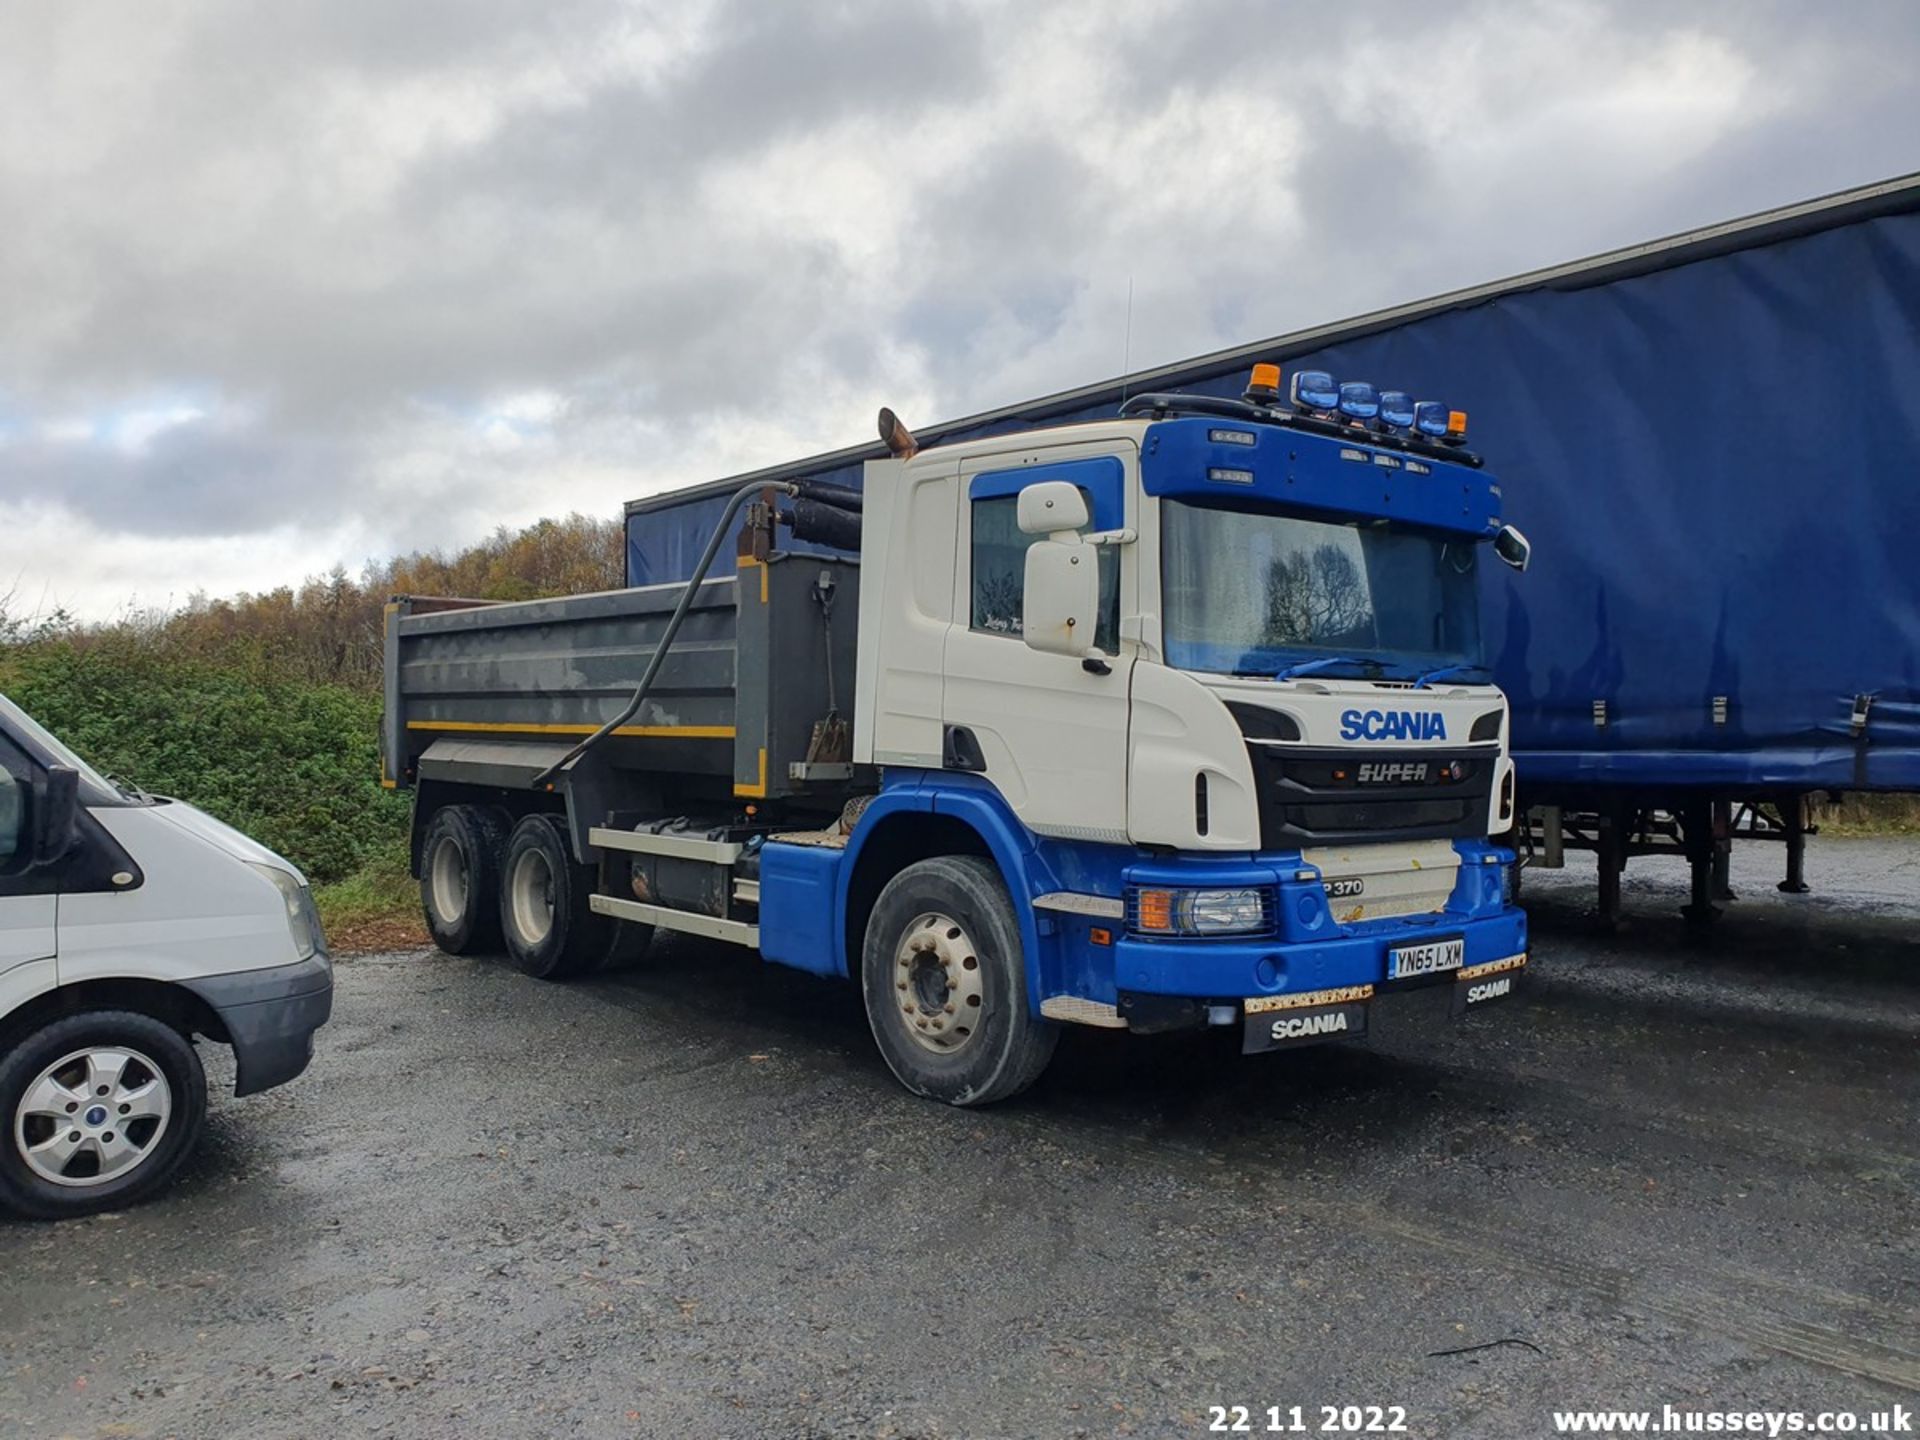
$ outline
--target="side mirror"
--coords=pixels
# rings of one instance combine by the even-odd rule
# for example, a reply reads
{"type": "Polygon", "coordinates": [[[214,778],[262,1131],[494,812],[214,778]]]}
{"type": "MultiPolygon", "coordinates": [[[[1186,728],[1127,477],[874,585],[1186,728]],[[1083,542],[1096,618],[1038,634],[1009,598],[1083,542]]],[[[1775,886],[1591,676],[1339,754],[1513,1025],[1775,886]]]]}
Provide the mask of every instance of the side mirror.
{"type": "Polygon", "coordinates": [[[1496,534],[1492,543],[1495,554],[1502,561],[1516,570],[1523,572],[1528,568],[1531,547],[1525,536],[1517,528],[1504,524],[1496,534]]]}
{"type": "Polygon", "coordinates": [[[33,861],[36,866],[52,865],[65,858],[77,842],[79,773],[71,767],[53,766],[47,770],[45,779],[35,787],[33,861]]]}
{"type": "MultiPolygon", "coordinates": [[[[1077,657],[1087,655],[1094,647],[1099,598],[1098,547],[1069,535],[1029,545],[1025,558],[1022,635],[1027,646],[1039,651],[1077,657]]],[[[1029,492],[1022,492],[1022,506],[1029,492]]]]}
{"type": "Polygon", "coordinates": [[[1078,487],[1067,481],[1046,481],[1027,486],[1018,493],[1017,518],[1019,529],[1028,535],[1051,535],[1082,530],[1090,524],[1090,518],[1085,498],[1078,487]]]}

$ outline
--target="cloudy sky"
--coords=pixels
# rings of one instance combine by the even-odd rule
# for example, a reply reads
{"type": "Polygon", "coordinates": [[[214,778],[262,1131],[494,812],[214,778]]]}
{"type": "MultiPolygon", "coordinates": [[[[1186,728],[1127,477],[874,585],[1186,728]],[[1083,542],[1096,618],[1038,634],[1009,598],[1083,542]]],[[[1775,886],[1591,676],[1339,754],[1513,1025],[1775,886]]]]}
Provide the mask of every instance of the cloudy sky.
{"type": "Polygon", "coordinates": [[[1920,168],[1920,4],[1722,3],[1247,4],[1247,0],[873,0],[349,0],[131,5],[14,2],[0,24],[0,595],[89,615],[280,583],[398,549],[458,545],[495,526],[573,509],[616,514],[623,499],[865,439],[880,402],[927,422],[1120,372],[1132,285],[1131,358],[1135,369],[1920,168]]]}

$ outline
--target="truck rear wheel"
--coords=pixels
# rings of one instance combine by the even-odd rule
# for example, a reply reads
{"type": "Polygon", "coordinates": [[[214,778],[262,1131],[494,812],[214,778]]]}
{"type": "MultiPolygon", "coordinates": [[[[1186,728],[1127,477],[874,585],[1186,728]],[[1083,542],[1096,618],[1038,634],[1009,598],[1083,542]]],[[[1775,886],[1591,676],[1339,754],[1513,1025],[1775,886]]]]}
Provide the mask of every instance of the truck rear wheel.
{"type": "Polygon", "coordinates": [[[501,868],[499,895],[500,924],[509,954],[517,968],[539,979],[563,979],[612,965],[646,947],[652,927],[631,925],[593,911],[589,904],[594,888],[594,870],[574,862],[564,821],[555,815],[537,814],[524,817],[511,833],[501,868]]]}
{"type": "Polygon", "coordinates": [[[959,1106],[984,1105],[1016,1095],[1033,1083],[1051,1061],[1059,1030],[1029,1007],[1019,922],[997,868],[976,856],[941,856],[918,862],[898,873],[881,892],[868,923],[863,949],[862,986],[870,1025],[884,1059],[899,1081],[913,1092],[959,1106]]]}
{"type": "Polygon", "coordinates": [[[506,824],[502,813],[476,805],[445,806],[434,814],[423,839],[420,864],[420,886],[425,923],[436,946],[451,954],[468,955],[496,950],[500,939],[496,898],[500,860],[506,836],[506,824]]]}
{"type": "Polygon", "coordinates": [[[98,1009],[67,1016],[20,1040],[0,1061],[0,1123],[6,1126],[0,1150],[0,1208],[37,1219],[60,1219],[120,1208],[147,1197],[170,1181],[195,1147],[203,1127],[207,1101],[204,1071],[192,1043],[172,1027],[146,1014],[98,1009]]]}

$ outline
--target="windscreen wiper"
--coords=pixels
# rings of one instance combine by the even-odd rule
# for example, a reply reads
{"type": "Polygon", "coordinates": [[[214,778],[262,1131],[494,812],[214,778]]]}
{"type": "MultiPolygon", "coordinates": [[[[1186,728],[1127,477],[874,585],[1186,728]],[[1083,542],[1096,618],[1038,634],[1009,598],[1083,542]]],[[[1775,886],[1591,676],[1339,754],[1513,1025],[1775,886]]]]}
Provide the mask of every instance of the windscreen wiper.
{"type": "Polygon", "coordinates": [[[154,797],[139,786],[111,771],[104,771],[100,774],[127,799],[148,804],[152,803],[154,797]]]}
{"type": "Polygon", "coordinates": [[[1485,672],[1486,666],[1469,663],[1457,663],[1440,667],[1422,674],[1413,682],[1412,689],[1424,688],[1432,682],[1463,674],[1485,672]]]}
{"type": "Polygon", "coordinates": [[[1352,665],[1377,673],[1384,668],[1379,661],[1357,657],[1339,656],[1331,656],[1296,663],[1276,672],[1238,670],[1233,673],[1237,676],[1251,678],[1263,678],[1279,681],[1320,673],[1337,666],[1352,665]]]}

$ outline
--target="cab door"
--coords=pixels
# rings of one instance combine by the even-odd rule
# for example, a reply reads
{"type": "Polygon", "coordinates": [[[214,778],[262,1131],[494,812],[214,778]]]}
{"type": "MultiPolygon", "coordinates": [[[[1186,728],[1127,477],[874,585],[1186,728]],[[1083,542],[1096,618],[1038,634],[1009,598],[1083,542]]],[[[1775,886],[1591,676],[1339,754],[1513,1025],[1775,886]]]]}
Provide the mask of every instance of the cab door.
{"type": "Polygon", "coordinates": [[[33,869],[33,763],[4,736],[0,734],[0,978],[17,965],[53,957],[56,950],[56,881],[50,871],[33,869]]]}
{"type": "Polygon", "coordinates": [[[1103,546],[1100,551],[1100,613],[1096,620],[1096,650],[1085,659],[1028,649],[1021,632],[1025,550],[1045,537],[1025,535],[1017,527],[1017,493],[1028,484],[1066,479],[1083,490],[1095,532],[1129,527],[1138,452],[1131,443],[1109,441],[974,458],[963,463],[954,618],[945,647],[945,769],[979,772],[992,782],[1024,825],[1035,833],[1113,843],[1125,843],[1128,701],[1132,656],[1119,643],[1119,621],[1135,582],[1125,546],[1103,546]]]}

